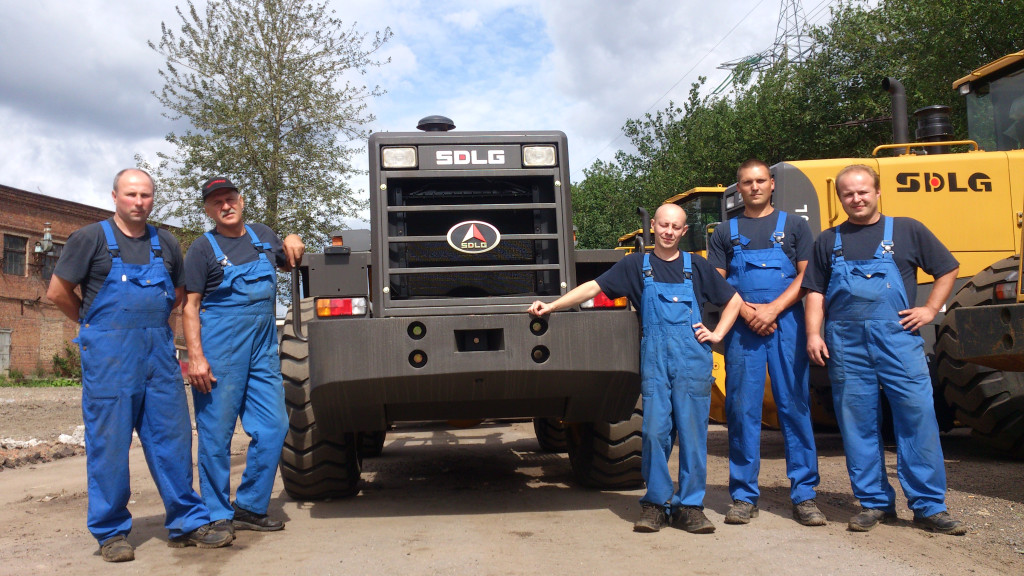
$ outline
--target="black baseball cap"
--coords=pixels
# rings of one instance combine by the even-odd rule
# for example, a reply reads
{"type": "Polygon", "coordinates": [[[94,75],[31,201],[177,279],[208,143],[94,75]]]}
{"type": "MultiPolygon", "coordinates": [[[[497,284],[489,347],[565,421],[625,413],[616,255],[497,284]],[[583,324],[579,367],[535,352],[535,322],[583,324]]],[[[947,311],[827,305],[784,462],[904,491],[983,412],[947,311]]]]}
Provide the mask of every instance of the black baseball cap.
{"type": "Polygon", "coordinates": [[[209,195],[219,190],[228,189],[232,189],[237,191],[237,187],[228,179],[226,177],[218,176],[210,179],[203,184],[201,189],[204,202],[209,195]]]}

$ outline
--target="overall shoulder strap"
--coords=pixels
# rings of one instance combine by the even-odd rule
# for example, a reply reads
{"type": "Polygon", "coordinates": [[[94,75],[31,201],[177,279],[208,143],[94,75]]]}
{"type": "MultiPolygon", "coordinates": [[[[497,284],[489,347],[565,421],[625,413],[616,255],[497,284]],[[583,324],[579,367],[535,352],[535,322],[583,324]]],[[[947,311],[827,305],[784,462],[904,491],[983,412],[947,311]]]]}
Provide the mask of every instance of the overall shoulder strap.
{"type": "Polygon", "coordinates": [[[205,231],[204,235],[208,240],[214,253],[215,259],[221,267],[231,266],[231,263],[221,249],[215,239],[212,233],[205,231]]]}
{"type": "Polygon", "coordinates": [[[147,224],[147,229],[150,239],[151,248],[150,261],[151,263],[158,260],[162,262],[162,249],[160,244],[158,231],[154,226],[147,224]]]}
{"type": "Polygon", "coordinates": [[[747,246],[751,240],[739,234],[738,227],[738,218],[733,218],[729,220],[730,232],[730,238],[734,253],[741,251],[743,247],[747,246]]]}
{"type": "Polygon", "coordinates": [[[785,233],[784,231],[787,218],[787,214],[783,211],[779,211],[778,219],[776,227],[771,239],[774,247],[781,247],[783,243],[783,239],[785,238],[785,233]]]}
{"type": "Polygon", "coordinates": [[[844,258],[843,253],[843,249],[840,231],[840,227],[838,224],[834,229],[835,235],[835,239],[833,248],[832,253],[832,260],[833,264],[838,261],[842,261],[844,258]]]}
{"type": "Polygon", "coordinates": [[[884,225],[883,238],[874,255],[874,258],[892,258],[894,253],[894,246],[892,238],[893,234],[893,217],[884,216],[884,225]]]}
{"type": "Polygon", "coordinates": [[[643,278],[653,278],[653,274],[650,262],[650,253],[643,253],[643,259],[642,274],[643,278]]]}
{"type": "Polygon", "coordinates": [[[108,251],[110,254],[112,259],[120,259],[120,254],[118,245],[112,228],[108,220],[102,220],[100,223],[105,236],[108,251]]]}

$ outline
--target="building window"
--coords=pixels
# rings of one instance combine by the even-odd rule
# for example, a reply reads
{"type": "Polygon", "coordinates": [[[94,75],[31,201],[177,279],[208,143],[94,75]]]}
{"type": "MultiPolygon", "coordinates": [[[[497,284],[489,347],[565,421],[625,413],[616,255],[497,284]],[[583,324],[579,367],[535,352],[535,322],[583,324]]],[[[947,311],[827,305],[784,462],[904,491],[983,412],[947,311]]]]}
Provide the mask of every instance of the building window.
{"type": "Polygon", "coordinates": [[[54,243],[50,252],[43,256],[42,267],[41,273],[43,278],[48,281],[50,280],[57,262],[62,252],[63,244],[54,243]]]}
{"type": "Polygon", "coordinates": [[[12,275],[25,276],[27,238],[4,234],[4,241],[3,266],[3,273],[12,275]]]}

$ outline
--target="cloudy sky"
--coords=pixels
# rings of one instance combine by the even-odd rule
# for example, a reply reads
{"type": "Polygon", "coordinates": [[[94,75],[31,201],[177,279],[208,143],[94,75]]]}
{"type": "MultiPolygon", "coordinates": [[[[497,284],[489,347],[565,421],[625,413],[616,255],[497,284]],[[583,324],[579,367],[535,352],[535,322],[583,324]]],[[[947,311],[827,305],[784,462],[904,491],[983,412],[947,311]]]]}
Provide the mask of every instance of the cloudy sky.
{"type": "MultiPolygon", "coordinates": [[[[340,18],[367,33],[389,27],[395,35],[380,54],[392,62],[365,75],[366,83],[379,85],[388,93],[369,104],[377,118],[372,130],[410,131],[423,115],[444,114],[462,130],[558,129],[568,133],[573,181],[582,180],[582,170],[598,159],[608,160],[627,143],[620,133],[624,121],[684,100],[697,75],[709,76],[709,90],[726,77],[718,63],[762,51],[774,42],[781,0],[493,0],[459,1],[329,0],[340,18]]],[[[30,2],[0,2],[0,184],[111,209],[110,179],[118,169],[133,165],[136,153],[153,160],[157,151],[169,151],[164,137],[171,128],[152,92],[160,89],[161,58],[146,45],[159,39],[162,21],[176,30],[181,24],[172,2],[139,2],[135,0],[34,0],[30,2]]],[[[803,0],[803,9],[811,22],[824,22],[831,0],[803,0]]],[[[365,197],[365,179],[352,181],[365,197]]],[[[356,161],[365,167],[365,153],[356,161]]]]}

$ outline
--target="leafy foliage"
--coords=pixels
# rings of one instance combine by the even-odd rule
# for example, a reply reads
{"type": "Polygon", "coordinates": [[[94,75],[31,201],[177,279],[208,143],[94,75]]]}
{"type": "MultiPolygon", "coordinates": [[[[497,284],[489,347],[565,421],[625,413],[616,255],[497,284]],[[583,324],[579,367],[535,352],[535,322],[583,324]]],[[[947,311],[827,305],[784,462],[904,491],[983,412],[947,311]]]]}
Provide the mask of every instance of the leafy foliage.
{"type": "Polygon", "coordinates": [[[77,347],[65,342],[63,353],[54,354],[52,361],[53,374],[61,378],[72,379],[80,381],[82,376],[80,354],[77,347]]]}
{"type": "Polygon", "coordinates": [[[214,174],[228,176],[245,196],[245,220],[265,223],[281,235],[298,232],[309,245],[323,245],[332,229],[342,228],[342,217],[355,217],[365,204],[354,197],[345,180],[356,171],[350,163],[354,150],[348,143],[365,138],[363,126],[374,118],[367,110],[367,100],[383,93],[379,87],[369,88],[356,80],[369,67],[384,64],[372,56],[392,36],[388,28],[370,37],[343,23],[325,4],[304,0],[213,0],[201,11],[189,0],[186,7],[176,9],[182,23],[178,32],[162,23],[160,40],[149,45],[167,60],[160,72],[165,85],[155,94],[171,120],[186,120],[189,127],[182,133],[170,132],[165,139],[176,148],[173,154],[161,154],[155,167],[138,156],[139,166],[150,170],[158,182],[156,217],[182,222],[181,239],[186,246],[206,227],[198,186],[214,174]]]}
{"type": "Polygon", "coordinates": [[[880,0],[875,7],[862,0],[843,0],[833,10],[830,22],[811,31],[817,45],[815,53],[799,67],[784,62],[755,76],[739,69],[739,81],[728,95],[701,96],[704,78],[693,85],[682,109],[672,102],[662,111],[626,121],[623,130],[635,152],[618,152],[613,163],[598,162],[584,171],[585,179],[573,186],[574,206],[581,247],[612,247],[617,237],[639,227],[635,206],[654,208],[667,198],[696,186],[734,183],[736,167],[747,158],[758,157],[771,164],[791,160],[867,156],[875,146],[891,142],[890,100],[881,87],[882,77],[893,77],[904,82],[909,111],[933,104],[950,105],[955,134],[966,137],[965,103],[950,89],[953,82],[981,65],[1020,49],[1019,40],[1024,37],[1024,3],[1017,0],[880,0]]]}

